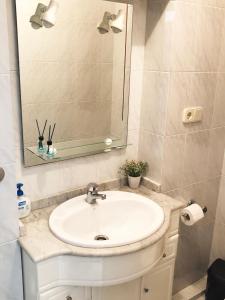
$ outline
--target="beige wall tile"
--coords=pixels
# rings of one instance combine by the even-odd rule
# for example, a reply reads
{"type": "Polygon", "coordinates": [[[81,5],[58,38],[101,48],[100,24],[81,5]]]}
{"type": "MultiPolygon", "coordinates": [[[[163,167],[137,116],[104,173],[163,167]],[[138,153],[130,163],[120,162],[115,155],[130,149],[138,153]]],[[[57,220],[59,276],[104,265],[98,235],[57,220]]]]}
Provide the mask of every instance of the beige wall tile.
{"type": "Polygon", "coordinates": [[[171,42],[172,20],[175,14],[173,2],[153,2],[149,3],[147,16],[146,33],[146,39],[145,44],[146,48],[145,55],[145,68],[149,70],[153,70],[166,71],[170,69],[171,53],[171,42]]]}
{"type": "Polygon", "coordinates": [[[224,155],[225,141],[225,127],[220,127],[222,128],[216,128],[210,131],[209,151],[208,166],[208,178],[213,178],[219,176],[221,176],[223,164],[224,155]]]}
{"type": "MultiPolygon", "coordinates": [[[[178,1],[182,1],[184,2],[197,4],[201,6],[210,6],[214,7],[223,8],[225,7],[225,1],[223,0],[175,0],[178,1]]],[[[161,0],[163,1],[165,0],[161,0]]]]}
{"type": "Polygon", "coordinates": [[[73,127],[70,129],[73,133],[73,137],[83,138],[98,137],[109,135],[110,129],[110,124],[108,121],[111,115],[111,102],[103,101],[81,101],[74,106],[74,114],[72,119],[73,121],[73,127]]]}
{"type": "Polygon", "coordinates": [[[171,73],[170,86],[170,88],[167,108],[166,129],[166,134],[169,135],[177,134],[181,133],[185,133],[185,128],[182,122],[182,113],[184,108],[190,105],[188,105],[188,104],[190,97],[191,75],[190,73],[182,72],[173,72],[175,73],[171,73]]]}
{"type": "Polygon", "coordinates": [[[221,8],[225,8],[225,1],[223,0],[201,0],[201,4],[204,5],[209,5],[215,7],[221,8]]]}
{"type": "Polygon", "coordinates": [[[215,98],[216,86],[216,74],[210,73],[193,73],[191,77],[192,82],[191,83],[190,95],[189,104],[191,106],[199,106],[203,107],[203,118],[202,122],[194,124],[193,124],[192,128],[187,126],[186,129],[188,132],[194,130],[196,130],[209,129],[211,124],[213,111],[213,107],[215,98]]]}
{"type": "Polygon", "coordinates": [[[169,73],[153,72],[146,71],[144,74],[143,92],[142,115],[142,128],[156,134],[165,134],[166,114],[166,109],[168,93],[169,81],[169,73]]]}
{"type": "MultiPolygon", "coordinates": [[[[124,80],[127,79],[129,79],[129,75],[130,69],[126,69],[126,72],[127,78],[125,78],[124,73],[124,67],[121,63],[120,65],[113,65],[111,73],[109,70],[106,70],[110,68],[103,65],[101,73],[101,80],[102,90],[107,90],[108,87],[108,93],[110,90],[110,84],[111,86],[111,96],[112,100],[114,99],[118,99],[123,97],[124,84],[124,80]],[[107,81],[107,76],[108,78],[108,82],[109,83],[105,82],[105,78],[107,81]],[[107,75],[104,73],[108,72],[108,75],[107,75]],[[111,83],[110,80],[110,75],[111,77],[111,83]]],[[[129,88],[129,83],[128,86],[129,88]]]]}
{"type": "Polygon", "coordinates": [[[196,6],[191,4],[188,4],[184,2],[175,1],[175,15],[173,23],[172,40],[172,46],[171,50],[172,54],[171,63],[171,69],[175,71],[195,71],[195,62],[197,46],[196,41],[197,43],[197,30],[196,32],[198,18],[196,6]]]}
{"type": "Polygon", "coordinates": [[[122,98],[123,93],[124,79],[124,65],[121,65],[121,68],[117,68],[111,64],[101,64],[100,67],[100,99],[103,100],[110,100],[117,99],[113,97],[114,93],[113,92],[118,89],[118,98],[122,98]],[[121,74],[120,80],[119,82],[115,80],[116,76],[120,77],[117,74],[121,74]],[[116,69],[115,73],[113,73],[115,68],[116,69]],[[118,72],[118,70],[120,70],[123,72],[118,72]]]}
{"type": "MultiPolygon", "coordinates": [[[[225,225],[225,177],[223,176],[221,177],[220,186],[219,197],[218,202],[218,206],[216,218],[216,222],[218,222],[225,225]]],[[[224,250],[224,256],[225,254],[225,247],[224,250]]]]}
{"type": "Polygon", "coordinates": [[[72,61],[90,63],[95,63],[99,61],[100,61],[100,52],[101,54],[100,47],[101,46],[100,39],[100,35],[99,35],[97,30],[96,29],[96,23],[94,27],[92,23],[86,24],[82,22],[82,23],[75,24],[71,24],[70,36],[70,40],[71,46],[70,45],[71,55],[71,59],[72,61]]]}
{"type": "Polygon", "coordinates": [[[214,109],[212,123],[212,127],[214,127],[225,126],[225,73],[219,73],[217,76],[217,83],[216,92],[214,109]]]}
{"type": "Polygon", "coordinates": [[[112,36],[113,34],[114,33],[110,32],[106,35],[100,36],[100,42],[99,40],[100,46],[100,61],[103,63],[113,63],[113,51],[112,53],[113,45],[113,40],[112,36]]]}
{"type": "Polygon", "coordinates": [[[146,22],[147,4],[147,0],[141,0],[143,1],[135,0],[134,0],[133,11],[133,20],[132,35],[132,39],[131,60],[131,65],[132,69],[139,70],[143,68],[145,49],[145,34],[146,22]]]}
{"type": "Polygon", "coordinates": [[[163,136],[155,135],[152,134],[147,131],[142,131],[140,137],[140,142],[139,155],[140,159],[147,161],[149,165],[149,168],[147,176],[156,181],[161,182],[162,176],[162,170],[163,148],[163,136]]]}
{"type": "Polygon", "coordinates": [[[142,96],[143,88],[143,78],[144,78],[143,74],[143,70],[136,70],[132,69],[131,72],[130,82],[136,84],[131,84],[130,87],[129,106],[129,116],[128,125],[130,130],[135,129],[137,128],[137,124],[141,123],[140,122],[141,116],[142,96]]]}
{"type": "Polygon", "coordinates": [[[222,175],[225,175],[225,157],[224,157],[222,171],[222,175]]]}
{"type": "Polygon", "coordinates": [[[162,190],[165,191],[169,191],[177,188],[181,186],[183,186],[182,185],[184,181],[183,176],[184,172],[183,167],[184,169],[184,161],[185,139],[185,135],[174,135],[176,136],[172,136],[166,137],[164,143],[162,169],[162,190]]]}
{"type": "Polygon", "coordinates": [[[123,122],[122,118],[123,112],[122,99],[120,98],[118,99],[114,99],[114,100],[111,104],[111,111],[114,113],[111,113],[111,129],[110,129],[112,136],[119,137],[123,135],[123,122]]]}
{"type": "Polygon", "coordinates": [[[184,181],[183,185],[186,186],[199,181],[205,180],[207,177],[207,167],[209,148],[209,131],[204,131],[195,133],[191,134],[188,134],[186,140],[185,152],[184,165],[184,181]]]}
{"type": "Polygon", "coordinates": [[[221,178],[219,195],[218,202],[217,212],[216,217],[216,221],[214,229],[213,240],[211,247],[211,261],[212,263],[215,259],[220,258],[225,259],[225,253],[224,240],[223,238],[225,234],[225,178],[223,175],[221,178]]]}
{"type": "MultiPolygon", "coordinates": [[[[23,103],[33,103],[37,104],[43,102],[47,103],[50,102],[58,102],[64,100],[65,102],[71,100],[72,80],[72,69],[69,63],[63,62],[38,62],[34,61],[32,62],[28,61],[21,65],[21,81],[22,83],[21,87],[22,99],[23,103]],[[42,82],[44,78],[45,82],[42,82]]],[[[74,73],[74,78],[77,78],[76,73],[74,73]]]]}
{"type": "Polygon", "coordinates": [[[91,99],[96,100],[96,99],[100,99],[100,65],[98,64],[85,64],[81,63],[83,64],[75,64],[74,66],[74,70],[75,68],[78,75],[79,73],[79,79],[78,82],[76,76],[73,81],[74,85],[73,86],[73,97],[78,100],[85,100],[87,101],[91,99]]]}
{"type": "Polygon", "coordinates": [[[209,129],[212,121],[213,107],[215,97],[216,85],[216,74],[203,73],[181,72],[175,72],[171,74],[170,90],[167,108],[167,116],[166,135],[176,134],[190,132],[205,129],[209,129]],[[182,120],[183,112],[184,108],[191,107],[194,106],[203,106],[203,119],[201,122],[189,124],[183,124],[182,120]]]}
{"type": "Polygon", "coordinates": [[[219,62],[218,71],[223,72],[224,72],[225,68],[225,27],[223,27],[223,31],[221,37],[222,41],[221,39],[221,46],[219,58],[219,62]]]}
{"type": "Polygon", "coordinates": [[[218,53],[220,53],[221,42],[221,38],[223,31],[225,11],[220,9],[215,9],[211,7],[204,6],[202,7],[198,7],[197,12],[198,16],[197,33],[198,31],[197,44],[197,49],[195,59],[196,57],[196,70],[201,71],[217,71],[219,63],[219,57],[218,53]]]}
{"type": "Polygon", "coordinates": [[[211,251],[211,255],[210,259],[211,263],[218,258],[225,259],[224,243],[224,239],[223,239],[225,232],[225,225],[218,220],[216,220],[213,237],[213,242],[211,251]]]}

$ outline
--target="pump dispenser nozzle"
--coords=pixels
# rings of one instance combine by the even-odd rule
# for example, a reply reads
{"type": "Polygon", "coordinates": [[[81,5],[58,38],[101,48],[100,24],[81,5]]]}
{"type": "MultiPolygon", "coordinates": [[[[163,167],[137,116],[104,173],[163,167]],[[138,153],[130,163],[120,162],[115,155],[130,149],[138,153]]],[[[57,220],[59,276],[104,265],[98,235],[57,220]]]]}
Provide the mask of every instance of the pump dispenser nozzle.
{"type": "Polygon", "coordinates": [[[23,185],[22,183],[18,183],[17,186],[17,196],[19,196],[19,197],[24,195],[24,193],[22,189],[23,185]]]}

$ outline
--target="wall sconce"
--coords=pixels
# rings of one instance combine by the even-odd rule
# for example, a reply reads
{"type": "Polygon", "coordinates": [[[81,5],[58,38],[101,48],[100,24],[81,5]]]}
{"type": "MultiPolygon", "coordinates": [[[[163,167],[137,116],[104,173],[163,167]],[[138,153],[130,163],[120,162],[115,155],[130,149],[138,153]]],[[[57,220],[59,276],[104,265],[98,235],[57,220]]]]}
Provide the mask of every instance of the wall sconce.
{"type": "Polygon", "coordinates": [[[47,8],[42,17],[43,23],[46,28],[49,28],[55,25],[56,21],[56,17],[57,11],[59,7],[59,5],[57,1],[53,0],[51,0],[48,7],[47,8]]]}
{"type": "Polygon", "coordinates": [[[124,25],[124,15],[122,10],[119,10],[118,14],[116,15],[109,12],[105,12],[103,18],[102,22],[97,26],[97,28],[101,34],[104,34],[109,32],[111,28],[114,33],[119,33],[123,31],[124,25]]]}
{"type": "Polygon", "coordinates": [[[113,15],[109,12],[105,12],[103,18],[102,22],[97,26],[97,28],[101,34],[104,34],[109,32],[110,28],[110,27],[109,23],[112,18],[113,15]]]}
{"type": "Polygon", "coordinates": [[[114,33],[119,33],[123,31],[124,25],[124,15],[122,10],[119,10],[118,14],[116,16],[112,21],[111,24],[111,28],[114,33]]]}
{"type": "Polygon", "coordinates": [[[44,5],[45,4],[39,3],[38,5],[35,13],[30,19],[31,24],[34,29],[38,29],[44,26],[47,28],[49,28],[55,25],[56,21],[56,16],[59,5],[57,1],[53,0],[51,0],[48,6],[44,5]]]}
{"type": "Polygon", "coordinates": [[[35,13],[30,19],[31,24],[34,29],[38,29],[42,27],[43,25],[42,20],[42,16],[46,8],[45,4],[39,3],[35,12],[35,13]]]}

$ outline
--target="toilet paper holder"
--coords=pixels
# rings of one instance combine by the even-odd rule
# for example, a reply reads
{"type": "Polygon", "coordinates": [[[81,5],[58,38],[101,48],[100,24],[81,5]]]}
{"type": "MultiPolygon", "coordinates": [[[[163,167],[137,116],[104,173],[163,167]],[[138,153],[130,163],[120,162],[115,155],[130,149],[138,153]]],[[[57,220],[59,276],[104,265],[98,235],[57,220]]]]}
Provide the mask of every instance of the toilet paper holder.
{"type": "MultiPolygon", "coordinates": [[[[191,204],[196,204],[198,203],[194,200],[190,200],[189,202],[188,200],[187,207],[193,205],[191,204]]],[[[207,214],[208,209],[205,205],[203,208],[202,206],[202,210],[205,216],[206,212],[207,214]]],[[[190,220],[190,216],[186,213],[182,215],[182,216],[188,220],[190,220]]]]}

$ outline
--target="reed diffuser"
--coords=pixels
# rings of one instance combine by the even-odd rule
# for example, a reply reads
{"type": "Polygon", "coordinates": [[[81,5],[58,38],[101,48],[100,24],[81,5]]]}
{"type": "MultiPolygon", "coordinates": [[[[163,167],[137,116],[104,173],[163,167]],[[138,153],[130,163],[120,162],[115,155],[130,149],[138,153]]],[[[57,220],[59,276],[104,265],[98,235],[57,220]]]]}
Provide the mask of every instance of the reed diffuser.
{"type": "Polygon", "coordinates": [[[39,153],[43,153],[45,152],[44,139],[44,135],[47,123],[47,119],[45,122],[44,127],[41,133],[40,127],[37,119],[36,121],[37,128],[38,130],[38,134],[39,134],[37,146],[38,150],[39,153]]]}
{"type": "Polygon", "coordinates": [[[49,127],[49,131],[47,143],[47,153],[46,153],[48,157],[53,157],[56,153],[57,152],[55,148],[53,146],[53,136],[55,131],[56,123],[55,123],[53,127],[53,130],[51,124],[49,127]]]}

